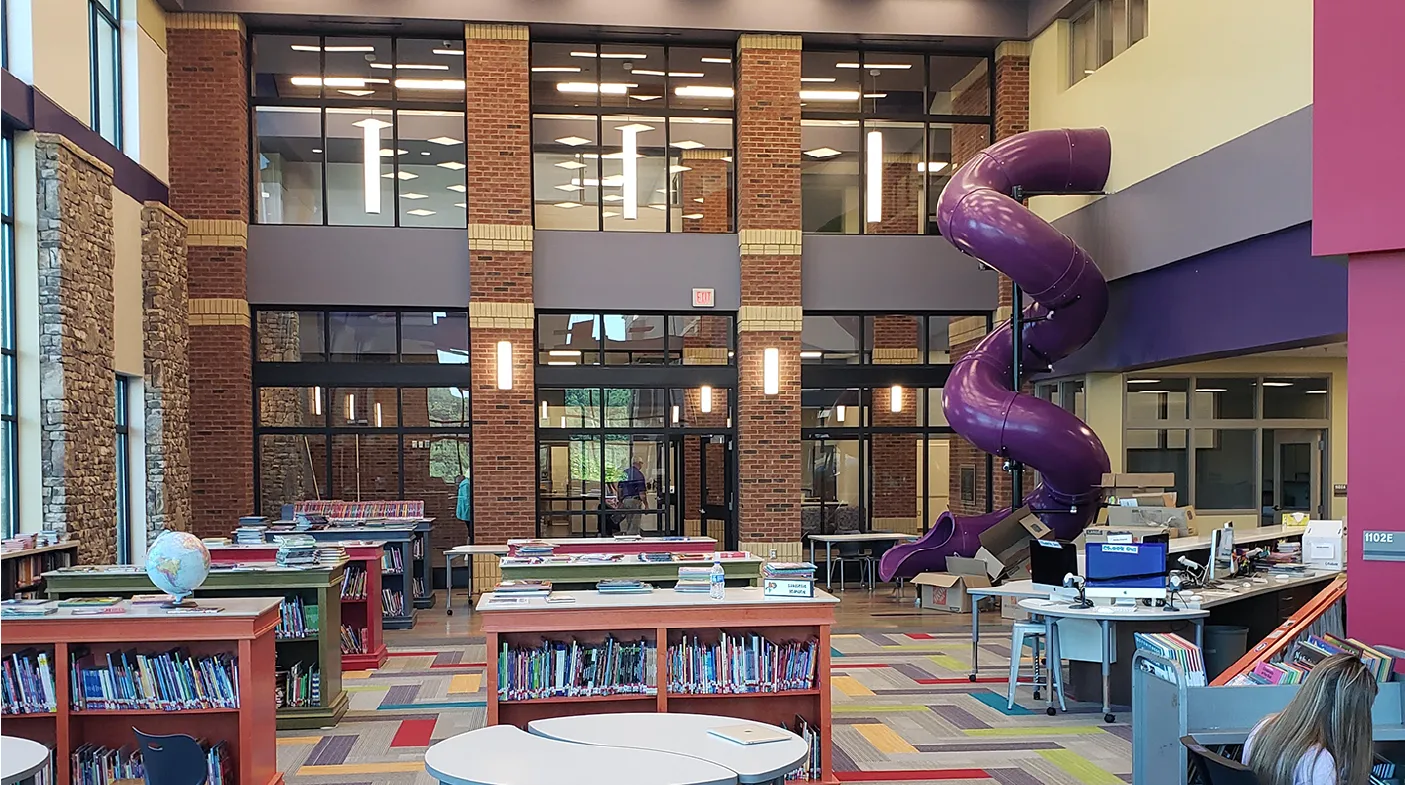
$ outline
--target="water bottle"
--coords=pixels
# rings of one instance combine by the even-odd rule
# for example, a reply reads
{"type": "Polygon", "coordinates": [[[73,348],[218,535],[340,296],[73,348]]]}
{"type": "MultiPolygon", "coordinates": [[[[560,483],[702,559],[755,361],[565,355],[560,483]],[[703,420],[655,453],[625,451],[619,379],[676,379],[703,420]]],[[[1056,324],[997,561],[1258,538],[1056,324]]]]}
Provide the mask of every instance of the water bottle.
{"type": "Polygon", "coordinates": [[[719,560],[715,560],[712,568],[710,572],[709,583],[709,595],[711,599],[717,600],[721,600],[725,598],[725,572],[719,560]]]}

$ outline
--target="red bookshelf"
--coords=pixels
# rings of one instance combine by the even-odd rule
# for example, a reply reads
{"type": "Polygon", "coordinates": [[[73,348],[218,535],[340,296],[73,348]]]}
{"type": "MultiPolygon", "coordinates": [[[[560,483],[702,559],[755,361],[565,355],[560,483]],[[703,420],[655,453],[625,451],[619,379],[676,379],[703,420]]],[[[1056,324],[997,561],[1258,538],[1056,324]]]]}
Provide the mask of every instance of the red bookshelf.
{"type": "Polygon", "coordinates": [[[274,679],[274,634],[281,598],[259,598],[201,599],[199,605],[223,610],[217,615],[173,616],[156,606],[130,608],[123,614],[75,617],[69,608],[48,616],[4,620],[3,655],[34,647],[50,654],[58,711],[46,714],[3,715],[7,733],[45,744],[56,750],[56,785],[72,785],[71,754],[84,743],[115,747],[135,743],[133,727],[152,734],[182,733],[229,745],[237,781],[251,785],[281,785],[284,775],[276,767],[274,679]],[[155,709],[73,711],[70,698],[70,655],[85,647],[95,653],[131,649],[154,652],[183,647],[198,657],[222,652],[236,655],[240,690],[240,707],[164,711],[155,709]]]}

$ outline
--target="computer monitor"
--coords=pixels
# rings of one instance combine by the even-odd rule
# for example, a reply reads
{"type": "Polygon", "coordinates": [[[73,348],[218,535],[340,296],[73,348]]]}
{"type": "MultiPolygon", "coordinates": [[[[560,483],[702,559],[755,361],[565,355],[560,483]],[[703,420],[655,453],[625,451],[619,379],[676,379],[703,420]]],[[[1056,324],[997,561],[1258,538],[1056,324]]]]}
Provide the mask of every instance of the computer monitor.
{"type": "Polygon", "coordinates": [[[1168,545],[1164,540],[1138,543],[1088,543],[1085,568],[1086,594],[1089,598],[1112,598],[1120,601],[1133,601],[1138,598],[1153,599],[1164,599],[1166,595],[1168,545]]]}
{"type": "Polygon", "coordinates": [[[1052,592],[1063,586],[1064,576],[1070,573],[1078,574],[1077,548],[1072,542],[1040,539],[1033,542],[1030,547],[1030,573],[1034,589],[1052,592]]]}
{"type": "Polygon", "coordinates": [[[1211,530],[1210,556],[1208,560],[1206,581],[1233,576],[1234,571],[1234,530],[1231,525],[1211,530]]]}

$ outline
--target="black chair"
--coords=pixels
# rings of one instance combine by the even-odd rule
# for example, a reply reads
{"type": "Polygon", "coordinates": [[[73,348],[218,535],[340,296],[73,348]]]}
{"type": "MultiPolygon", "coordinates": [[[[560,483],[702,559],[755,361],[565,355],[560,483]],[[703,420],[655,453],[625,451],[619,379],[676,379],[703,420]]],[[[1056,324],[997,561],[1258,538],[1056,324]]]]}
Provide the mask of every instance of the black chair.
{"type": "Polygon", "coordinates": [[[1190,754],[1190,762],[1188,783],[1202,782],[1206,785],[1258,785],[1258,781],[1252,770],[1243,764],[1224,757],[1211,751],[1200,744],[1191,736],[1182,736],[1180,741],[1190,754]]]}
{"type": "Polygon", "coordinates": [[[147,735],[133,727],[141,752],[147,785],[204,785],[208,777],[208,765],[206,752],[194,738],[184,734],[162,735],[147,735]]]}

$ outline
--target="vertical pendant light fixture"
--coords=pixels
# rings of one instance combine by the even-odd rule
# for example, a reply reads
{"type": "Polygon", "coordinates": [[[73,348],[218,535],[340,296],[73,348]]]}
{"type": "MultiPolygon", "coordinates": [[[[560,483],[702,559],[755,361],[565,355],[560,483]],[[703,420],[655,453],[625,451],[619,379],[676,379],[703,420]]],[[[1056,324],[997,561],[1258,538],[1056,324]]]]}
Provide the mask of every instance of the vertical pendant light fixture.
{"type": "Polygon", "coordinates": [[[638,171],[637,150],[639,133],[653,130],[651,126],[636,123],[618,127],[622,137],[621,150],[623,173],[622,193],[623,219],[634,220],[638,218],[638,171]]]}
{"type": "Polygon", "coordinates": [[[679,423],[680,417],[680,406],[675,404],[671,408],[671,424],[676,425],[679,423]]]}
{"type": "Polygon", "coordinates": [[[883,136],[881,131],[874,130],[868,132],[866,139],[867,172],[866,177],[866,221],[870,223],[880,223],[882,219],[883,136]]]}
{"type": "Polygon", "coordinates": [[[775,348],[764,348],[763,353],[763,395],[776,395],[779,391],[779,350],[775,348]]]}
{"type": "Polygon", "coordinates": [[[368,118],[352,124],[361,128],[363,135],[363,184],[365,212],[369,214],[380,214],[382,209],[381,202],[380,165],[381,130],[391,124],[377,118],[368,118]]]}
{"type": "Polygon", "coordinates": [[[510,341],[498,341],[496,349],[496,381],[498,390],[513,390],[512,354],[512,345],[510,341]]]}
{"type": "Polygon", "coordinates": [[[705,385],[700,388],[700,408],[703,413],[712,413],[712,387],[705,385]]]}

